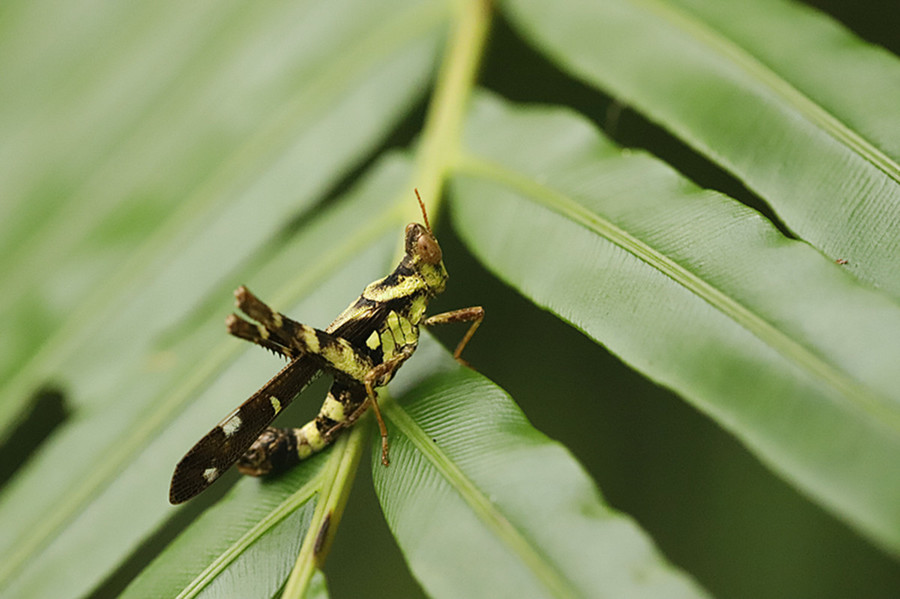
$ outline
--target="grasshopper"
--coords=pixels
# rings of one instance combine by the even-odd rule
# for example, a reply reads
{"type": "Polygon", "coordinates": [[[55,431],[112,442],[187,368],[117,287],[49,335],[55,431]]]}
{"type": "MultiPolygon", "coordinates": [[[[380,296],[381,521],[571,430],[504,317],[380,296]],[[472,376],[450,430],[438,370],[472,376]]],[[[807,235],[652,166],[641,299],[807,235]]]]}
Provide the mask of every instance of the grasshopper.
{"type": "Polygon", "coordinates": [[[242,285],[235,292],[237,308],[255,323],[233,313],[225,320],[229,334],[254,343],[288,359],[288,365],[198,441],[177,464],[171,483],[169,498],[172,505],[184,502],[206,489],[235,463],[242,474],[258,476],[281,472],[328,446],[343,430],[353,425],[370,406],[373,410],[381,433],[381,463],[389,465],[387,428],[378,405],[376,389],[387,384],[418,346],[419,327],[458,322],[472,323],[453,353],[462,364],[461,353],[484,318],[483,307],[471,307],[425,317],[428,302],[444,290],[448,277],[439,244],[433,234],[422,199],[415,190],[425,224],[411,223],[405,229],[405,255],[391,274],[368,285],[359,297],[323,331],[303,324],[273,310],[242,285]],[[269,428],[274,418],[323,371],[334,375],[333,383],[316,418],[300,428],[269,428]]]}

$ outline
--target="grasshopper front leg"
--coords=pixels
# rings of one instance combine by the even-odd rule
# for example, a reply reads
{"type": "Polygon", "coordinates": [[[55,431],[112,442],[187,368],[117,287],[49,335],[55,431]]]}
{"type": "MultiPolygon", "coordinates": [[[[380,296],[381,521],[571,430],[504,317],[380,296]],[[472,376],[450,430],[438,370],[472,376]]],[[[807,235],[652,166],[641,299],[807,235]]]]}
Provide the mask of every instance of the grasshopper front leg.
{"type": "Polygon", "coordinates": [[[485,313],[483,307],[479,306],[472,307],[454,310],[434,315],[426,319],[422,324],[428,326],[451,323],[464,322],[471,322],[471,325],[462,339],[458,344],[453,354],[454,358],[463,365],[469,366],[467,362],[461,358],[461,353],[472,337],[484,318],[485,313]]]}

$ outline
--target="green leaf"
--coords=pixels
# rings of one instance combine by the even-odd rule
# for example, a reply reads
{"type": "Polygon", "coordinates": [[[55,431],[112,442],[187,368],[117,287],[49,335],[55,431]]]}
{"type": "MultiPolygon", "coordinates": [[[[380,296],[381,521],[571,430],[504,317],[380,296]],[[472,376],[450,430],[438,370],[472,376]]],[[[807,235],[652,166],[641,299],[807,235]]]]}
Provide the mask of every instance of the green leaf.
{"type": "Polygon", "coordinates": [[[572,456],[563,447],[535,430],[508,396],[479,374],[455,364],[448,354],[426,339],[413,362],[406,366],[390,390],[397,401],[385,409],[391,434],[392,465],[384,468],[373,451],[372,470],[377,492],[389,524],[414,573],[432,597],[704,597],[706,594],[690,580],[668,566],[636,523],[605,505],[596,487],[572,456]]]}
{"type": "MultiPolygon", "coordinates": [[[[8,596],[78,596],[97,584],[149,534],[173,513],[166,494],[174,463],[193,443],[282,366],[280,360],[226,338],[222,318],[230,308],[224,302],[207,307],[195,328],[184,326],[146,358],[163,362],[157,369],[115,372],[116,383],[109,396],[129,399],[65,424],[0,496],[0,523],[4,531],[0,564],[8,596]]],[[[335,316],[335,306],[345,305],[369,282],[384,272],[401,237],[402,212],[395,210],[394,190],[404,188],[409,175],[408,163],[395,159],[387,159],[345,201],[322,213],[262,265],[235,276],[253,289],[281,290],[268,295],[275,305],[289,305],[288,312],[302,314],[307,321],[323,327],[335,316]],[[285,281],[284,274],[313,255],[318,261],[299,276],[285,281]],[[356,217],[360,212],[376,216],[363,222],[356,217]]],[[[238,502],[248,508],[253,495],[241,495],[238,502]]],[[[222,290],[222,299],[227,301],[231,293],[222,290]]],[[[243,485],[259,484],[254,480],[244,480],[243,485]]],[[[302,409],[303,397],[294,404],[302,409]]]]}
{"type": "Polygon", "coordinates": [[[673,389],[743,441],[774,470],[888,550],[900,553],[900,388],[900,307],[869,289],[802,242],[788,240],[754,211],[718,194],[700,190],[666,166],[643,153],[618,150],[585,121],[565,111],[545,108],[515,109],[493,98],[481,97],[473,109],[453,196],[454,222],[471,249],[498,275],[537,303],[552,310],[650,378],[673,389]]]}
{"type": "MultiPolygon", "coordinates": [[[[110,400],[105,363],[113,359],[123,368],[139,368],[148,347],[187,309],[193,309],[290,220],[310,209],[380,142],[420,95],[431,73],[448,14],[444,3],[397,0],[375,6],[358,0],[343,0],[327,9],[312,3],[266,5],[214,4],[195,13],[181,11],[180,4],[158,7],[147,24],[112,9],[84,16],[87,31],[76,41],[85,61],[94,58],[95,28],[121,30],[130,43],[124,51],[117,37],[107,39],[102,51],[125,62],[97,63],[97,80],[87,89],[73,88],[64,117],[76,130],[63,136],[41,105],[13,95],[10,104],[32,106],[35,114],[23,116],[6,106],[10,132],[7,150],[17,157],[3,183],[14,214],[32,220],[0,219],[0,240],[29,236],[0,255],[8,291],[0,299],[0,309],[10,321],[24,323],[1,341],[0,377],[11,377],[0,390],[0,438],[16,420],[30,394],[47,379],[65,380],[72,407],[96,409],[110,400]],[[44,152],[48,146],[89,163],[70,177],[55,173],[53,155],[37,159],[28,152],[44,152]],[[126,109],[104,119],[104,102],[92,95],[118,89],[126,109]],[[187,55],[173,59],[162,40],[191,39],[187,55]],[[128,70],[143,63],[155,73],[146,81],[128,70]],[[58,175],[63,192],[41,189],[58,175]],[[197,18],[204,24],[198,32],[187,27],[197,18]],[[36,340],[28,323],[38,321],[33,333],[49,335],[36,340]],[[156,19],[167,23],[161,30],[152,26],[156,19]],[[47,164],[37,177],[34,163],[47,164]]],[[[46,76],[67,79],[66,62],[49,62],[46,76]]],[[[12,71],[27,79],[32,72],[23,65],[12,71]]]]}
{"type": "Polygon", "coordinates": [[[900,299],[900,271],[897,267],[900,238],[896,233],[900,216],[900,60],[882,49],[866,44],[827,17],[798,3],[781,0],[744,1],[700,0],[571,0],[560,4],[533,0],[507,0],[502,6],[517,28],[564,69],[630,104],[733,173],[771,205],[788,227],[832,258],[847,260],[846,269],[900,299]]]}
{"type": "Polygon", "coordinates": [[[310,599],[328,599],[329,595],[327,584],[327,581],[324,575],[321,571],[317,570],[313,576],[306,596],[310,599]]]}
{"type": "MultiPolygon", "coordinates": [[[[703,594],[690,576],[725,596],[739,596],[708,563],[721,561],[720,544],[683,542],[610,490],[616,508],[634,512],[657,539],[608,506],[572,456],[531,427],[507,396],[478,375],[458,368],[428,339],[386,392],[385,410],[395,460],[390,469],[372,468],[403,556],[372,505],[353,512],[354,530],[337,532],[371,420],[367,418],[328,450],[274,481],[242,479],[232,472],[206,494],[177,510],[165,501],[173,465],[197,439],[280,368],[281,361],[225,336],[222,323],[237,285],[246,284],[273,305],[312,325],[323,327],[369,283],[390,271],[407,223],[420,218],[412,190],[419,188],[444,249],[452,283],[433,311],[485,302],[489,316],[466,357],[512,387],[503,373],[547,372],[548,390],[558,375],[539,352],[525,359],[504,339],[531,329],[533,314],[504,287],[500,303],[488,296],[502,284],[476,267],[441,220],[443,186],[453,177],[452,209],[469,240],[488,263],[509,260],[499,278],[525,280],[536,289],[566,293],[559,312],[572,322],[587,314],[580,325],[652,378],[680,391],[807,492],[893,551],[896,547],[896,522],[884,514],[898,480],[882,450],[894,442],[896,343],[884,303],[806,246],[782,239],[763,219],[717,195],[700,193],[654,161],[604,145],[592,128],[544,108],[538,112],[544,135],[495,106],[497,122],[471,121],[481,139],[460,145],[466,110],[482,58],[491,55],[484,82],[501,87],[493,64],[520,78],[535,62],[502,25],[486,46],[493,4],[483,0],[417,2],[406,0],[269,3],[211,2],[66,3],[59,0],[8,0],[0,11],[0,269],[5,279],[0,301],[0,443],[7,459],[0,503],[0,594],[5,598],[110,596],[327,596],[323,566],[337,595],[385,594],[385,588],[421,591],[399,562],[378,571],[391,549],[434,596],[476,593],[565,596],[703,594]],[[62,392],[69,412],[55,429],[37,414],[26,428],[19,423],[37,389],[48,384],[62,392]],[[630,199],[631,188],[666,192],[624,206],[619,229],[604,228],[596,186],[630,199]],[[507,254],[524,229],[535,247],[571,231],[546,252],[557,261],[521,264],[507,254]],[[685,207],[681,229],[668,229],[678,216],[652,202],[667,198],[685,207]],[[618,262],[593,264],[609,239],[618,262]],[[606,167],[598,181],[582,179],[600,161],[606,167]],[[681,574],[653,547],[657,540],[669,559],[692,572],[681,574]],[[639,278],[615,286],[616,272],[639,278]],[[495,151],[506,166],[482,160],[495,151]]],[[[556,422],[589,421],[599,390],[580,379],[566,382],[573,402],[546,401],[556,422]]],[[[328,380],[325,376],[278,419],[279,426],[300,425],[316,411],[328,380]]],[[[696,484],[698,503],[740,493],[738,469],[696,484]]],[[[618,450],[615,422],[605,422],[588,439],[618,450]]],[[[732,572],[753,558],[743,539],[733,534],[732,572]]],[[[824,586],[824,579],[799,568],[791,582],[824,586]]],[[[567,324],[546,317],[539,330],[569,335],[567,324]]],[[[827,574],[879,572],[847,562],[827,574]]],[[[640,54],[642,39],[623,39],[622,52],[640,54]]],[[[815,507],[793,496],[794,507],[823,520],[815,507]]],[[[680,503],[665,495],[646,499],[670,510],[680,503]]],[[[694,465],[672,469],[685,487],[694,465]]],[[[819,540],[798,532],[789,538],[799,546],[819,540]]],[[[553,90],[556,103],[576,102],[563,90],[553,90]]]]}
{"type": "Polygon", "coordinates": [[[318,482],[324,474],[326,460],[312,460],[270,484],[243,484],[237,486],[189,527],[133,582],[122,596],[126,598],[226,596],[239,597],[272,597],[282,586],[293,566],[312,519],[318,482]]]}

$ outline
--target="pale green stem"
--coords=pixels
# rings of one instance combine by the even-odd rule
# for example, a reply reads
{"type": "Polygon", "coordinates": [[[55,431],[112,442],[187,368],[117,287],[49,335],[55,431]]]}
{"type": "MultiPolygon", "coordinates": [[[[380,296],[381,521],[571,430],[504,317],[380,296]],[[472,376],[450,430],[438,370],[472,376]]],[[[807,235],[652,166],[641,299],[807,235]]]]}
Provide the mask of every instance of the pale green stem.
{"type": "MultiPolygon", "coordinates": [[[[450,38],[427,115],[420,145],[417,152],[413,183],[419,190],[430,214],[435,213],[447,174],[458,157],[463,118],[475,83],[490,23],[491,3],[486,0],[468,0],[459,4],[458,17],[450,38]]],[[[409,213],[417,212],[416,204],[409,202],[409,213]]]]}
{"type": "MultiPolygon", "coordinates": [[[[475,82],[489,27],[491,12],[490,2],[486,0],[467,0],[460,3],[426,119],[421,142],[418,149],[412,184],[419,189],[430,215],[435,213],[446,176],[459,155],[460,135],[464,114],[475,82]]],[[[283,599],[298,599],[304,596],[316,569],[324,563],[332,538],[340,520],[353,483],[355,472],[361,455],[366,427],[358,426],[347,437],[346,445],[333,451],[331,459],[334,463],[323,476],[323,482],[318,505],[294,568],[284,589],[283,599]],[[327,521],[327,530],[322,531],[327,521]]],[[[408,201],[410,214],[416,204],[408,201]]]]}
{"type": "Polygon", "coordinates": [[[322,565],[330,547],[330,542],[339,523],[352,487],[365,439],[365,427],[358,427],[352,434],[343,436],[335,445],[329,457],[329,464],[321,479],[322,485],[316,509],[295,564],[284,589],[281,599],[302,599],[305,595],[316,569],[322,565]]]}

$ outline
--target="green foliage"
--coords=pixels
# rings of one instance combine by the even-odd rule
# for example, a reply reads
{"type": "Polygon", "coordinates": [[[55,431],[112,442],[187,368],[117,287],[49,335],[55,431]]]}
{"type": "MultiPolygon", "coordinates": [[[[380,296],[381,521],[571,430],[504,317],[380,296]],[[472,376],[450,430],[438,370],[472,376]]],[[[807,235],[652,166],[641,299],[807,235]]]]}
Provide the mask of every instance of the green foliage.
{"type": "MultiPolygon", "coordinates": [[[[753,2],[706,0],[429,1],[403,0],[272,3],[96,3],[76,9],[58,0],[11,1],[0,18],[0,264],[6,289],[0,300],[0,437],[6,452],[31,451],[0,490],[0,594],[4,597],[249,597],[352,596],[706,597],[705,587],[722,596],[828,596],[830,575],[866,597],[900,583],[900,487],[900,147],[900,62],[888,52],[862,41],[825,14],[781,0],[753,2]],[[182,452],[278,369],[278,361],[223,334],[232,289],[243,283],[302,322],[324,327],[368,283],[391,269],[407,222],[418,219],[413,187],[426,198],[444,250],[452,285],[439,309],[484,303],[488,315],[467,356],[475,371],[458,366],[430,336],[382,396],[393,458],[389,468],[361,459],[371,424],[367,419],[325,452],[271,482],[229,477],[178,511],[166,503],[168,479],[182,452]],[[598,418],[597,407],[655,405],[637,418],[658,422],[681,399],[725,430],[730,449],[710,445],[671,469],[663,451],[649,459],[662,474],[651,503],[620,491],[639,482],[646,458],[628,452],[627,421],[598,418]],[[712,468],[697,480],[687,472],[708,454],[739,455],[738,443],[798,492],[761,494],[759,511],[741,511],[756,466],[712,468]],[[687,144],[666,161],[622,146],[640,113],[687,144]],[[391,534],[380,541],[355,528],[351,488],[358,477],[378,494],[363,518],[385,520],[391,534]],[[52,430],[33,409],[41,388],[61,391],[67,418],[52,430]],[[758,195],[743,203],[711,188],[722,168],[758,195]],[[726,513],[678,513],[680,493],[686,488],[726,513]],[[761,531],[765,566],[738,530],[761,531]],[[632,369],[651,384],[632,394],[623,383],[632,369]],[[782,515],[788,548],[764,522],[782,515]],[[822,507],[821,527],[806,531],[798,524],[822,507]],[[383,543],[395,543],[406,566],[391,560],[383,543]],[[520,301],[517,294],[554,314],[550,318],[520,301]],[[696,524],[679,537],[677,520],[696,524]],[[819,544],[818,558],[797,558],[819,544]],[[660,526],[655,511],[677,523],[660,526]]],[[[318,406],[322,385],[309,390],[278,422],[298,425],[318,406]]],[[[670,427],[673,446],[691,443],[693,432],[670,427]]],[[[724,191],[749,196],[731,182],[724,191]]]]}

